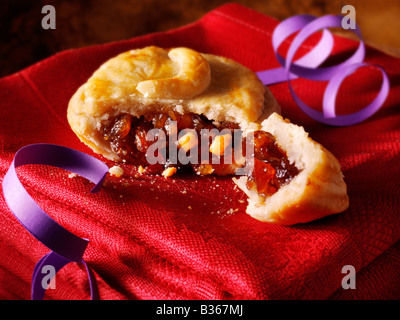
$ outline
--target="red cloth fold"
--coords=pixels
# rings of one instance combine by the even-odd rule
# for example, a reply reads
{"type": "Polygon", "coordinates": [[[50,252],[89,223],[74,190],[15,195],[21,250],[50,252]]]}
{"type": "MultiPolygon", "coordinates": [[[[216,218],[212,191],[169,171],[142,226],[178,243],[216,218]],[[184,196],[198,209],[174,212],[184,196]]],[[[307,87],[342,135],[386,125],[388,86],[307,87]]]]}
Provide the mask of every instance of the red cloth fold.
{"type": "MultiPolygon", "coordinates": [[[[391,92],[385,104],[377,114],[363,123],[345,128],[328,127],[307,117],[293,102],[286,83],[270,86],[281,106],[283,115],[310,131],[310,136],[333,152],[342,165],[350,199],[350,207],[346,212],[310,223],[288,227],[259,222],[246,214],[246,197],[229,178],[177,176],[169,180],[159,177],[138,176],[135,168],[124,165],[125,174],[122,178],[108,177],[100,193],[90,195],[91,183],[81,177],[70,177],[67,171],[44,166],[26,166],[17,170],[26,188],[39,205],[68,230],[91,241],[84,256],[99,281],[100,299],[399,299],[400,225],[399,205],[400,183],[399,155],[400,151],[400,61],[368,47],[366,61],[380,65],[386,70],[391,81],[391,92]],[[342,289],[342,268],[347,264],[356,268],[356,289],[342,289]]],[[[179,29],[109,44],[62,52],[10,76],[0,79],[0,183],[17,150],[24,145],[41,142],[59,144],[92,154],[91,150],[81,143],[69,128],[66,117],[68,101],[77,88],[107,59],[126,50],[151,45],[166,47],[185,46],[204,52],[226,56],[240,62],[256,72],[278,66],[271,46],[271,33],[279,21],[236,4],[229,4],[210,12],[199,21],[179,29]]],[[[0,299],[29,299],[31,277],[35,263],[49,250],[22,228],[0,195],[0,299]]],[[[358,71],[346,80],[338,99],[341,112],[347,112],[364,106],[375,96],[381,80],[372,69],[358,71]]],[[[56,276],[56,289],[47,289],[46,299],[89,299],[89,288],[86,272],[81,264],[68,264],[56,276]]],[[[297,93],[311,105],[318,106],[322,100],[324,84],[299,79],[292,81],[297,93]]],[[[357,41],[336,37],[332,59],[344,57],[357,47],[357,41]]],[[[303,53],[319,38],[316,34],[302,48],[303,53]]],[[[112,167],[111,162],[96,155],[112,167]]]]}

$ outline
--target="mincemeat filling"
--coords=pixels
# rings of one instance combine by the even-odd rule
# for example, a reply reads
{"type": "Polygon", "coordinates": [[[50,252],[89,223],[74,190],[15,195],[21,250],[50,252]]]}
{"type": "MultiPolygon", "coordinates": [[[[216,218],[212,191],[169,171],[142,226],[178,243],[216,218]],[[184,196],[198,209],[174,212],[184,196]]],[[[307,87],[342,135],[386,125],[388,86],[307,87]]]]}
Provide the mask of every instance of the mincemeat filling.
{"type": "MultiPolygon", "coordinates": [[[[215,136],[210,136],[209,143],[213,149],[207,150],[209,154],[209,161],[201,161],[204,163],[194,163],[182,164],[169,162],[168,150],[169,136],[171,132],[171,122],[176,121],[177,137],[182,129],[194,129],[200,138],[202,129],[224,131],[227,138],[232,135],[231,141],[233,141],[233,133],[235,129],[239,129],[238,125],[228,122],[216,123],[203,116],[192,113],[180,114],[173,111],[165,113],[152,114],[138,118],[125,114],[111,120],[102,132],[105,140],[109,142],[111,148],[124,162],[139,166],[143,166],[148,173],[162,173],[166,168],[175,167],[179,170],[190,168],[198,175],[207,175],[212,174],[222,176],[235,175],[238,169],[246,165],[241,160],[238,164],[234,156],[235,152],[224,152],[216,142],[215,136]],[[147,133],[152,129],[161,129],[165,134],[166,159],[161,163],[149,164],[146,158],[146,152],[153,142],[146,139],[147,133]],[[219,158],[219,163],[214,163],[212,160],[216,153],[219,158]],[[225,161],[227,156],[231,157],[229,161],[225,161]]],[[[250,143],[253,143],[253,154],[246,156],[246,137],[242,137],[241,151],[244,158],[251,156],[254,161],[247,171],[247,188],[251,189],[255,187],[260,196],[267,197],[278,191],[280,187],[289,183],[300,171],[295,165],[290,163],[286,154],[277,143],[273,135],[264,131],[255,131],[250,143]]],[[[200,152],[200,146],[197,151],[200,152]]]]}

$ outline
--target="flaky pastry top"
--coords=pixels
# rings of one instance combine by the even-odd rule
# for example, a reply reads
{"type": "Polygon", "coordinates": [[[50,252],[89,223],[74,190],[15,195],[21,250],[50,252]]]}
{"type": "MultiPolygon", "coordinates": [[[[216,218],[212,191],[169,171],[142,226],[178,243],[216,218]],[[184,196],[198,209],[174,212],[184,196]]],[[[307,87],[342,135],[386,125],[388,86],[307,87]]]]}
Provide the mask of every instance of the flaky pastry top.
{"type": "Polygon", "coordinates": [[[244,130],[260,125],[262,120],[274,112],[280,112],[279,106],[269,89],[264,86],[255,73],[242,65],[230,59],[216,55],[200,53],[192,49],[182,47],[168,49],[151,46],[122,53],[102,64],[93,74],[75,93],[69,103],[67,114],[69,124],[79,139],[96,151],[111,159],[116,159],[101,134],[102,129],[112,120],[122,114],[129,114],[136,117],[153,113],[165,113],[172,110],[181,114],[188,113],[202,114],[209,119],[219,122],[227,121],[237,123],[244,130]]]}
{"type": "Polygon", "coordinates": [[[80,98],[82,102],[76,112],[97,118],[101,118],[105,114],[121,113],[126,112],[138,117],[150,111],[160,112],[178,106],[179,111],[203,114],[210,119],[218,121],[229,121],[239,123],[256,121],[263,112],[265,100],[265,88],[256,75],[250,70],[233,60],[209,54],[202,54],[189,48],[180,48],[166,49],[153,46],[122,53],[104,63],[89,79],[83,86],[80,98]]]}

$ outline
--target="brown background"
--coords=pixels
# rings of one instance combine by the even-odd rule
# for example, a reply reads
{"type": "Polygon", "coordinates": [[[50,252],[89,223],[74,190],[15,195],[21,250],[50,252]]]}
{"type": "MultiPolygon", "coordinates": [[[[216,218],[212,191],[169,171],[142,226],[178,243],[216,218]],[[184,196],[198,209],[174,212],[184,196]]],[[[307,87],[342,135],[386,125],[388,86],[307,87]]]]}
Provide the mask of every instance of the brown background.
{"type": "Polygon", "coordinates": [[[0,77],[16,72],[29,65],[62,50],[104,43],[117,40],[126,39],[153,32],[172,29],[198,20],[207,12],[219,6],[229,2],[239,3],[262,13],[272,16],[281,20],[292,15],[304,13],[317,15],[332,14],[341,14],[342,7],[347,4],[353,5],[356,9],[356,20],[360,27],[366,43],[393,55],[400,57],[400,0],[361,0],[357,1],[345,0],[248,0],[234,1],[212,0],[82,0],[56,0],[52,1],[26,0],[0,0],[0,57],[0,77]],[[42,7],[47,4],[52,4],[56,10],[56,30],[42,30],[41,21],[44,16],[41,12],[42,7]]]}

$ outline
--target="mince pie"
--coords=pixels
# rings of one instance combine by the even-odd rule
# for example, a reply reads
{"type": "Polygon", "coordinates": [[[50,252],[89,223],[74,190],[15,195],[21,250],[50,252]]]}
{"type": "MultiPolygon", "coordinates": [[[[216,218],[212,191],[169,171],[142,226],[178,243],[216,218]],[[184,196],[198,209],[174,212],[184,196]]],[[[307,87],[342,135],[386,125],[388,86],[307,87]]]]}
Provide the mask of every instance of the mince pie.
{"type": "Polygon", "coordinates": [[[280,116],[280,107],[268,88],[263,85],[255,73],[233,60],[214,55],[200,53],[188,48],[165,49],[152,46],[125,52],[107,61],[79,88],[70,101],[68,109],[69,124],[80,140],[96,152],[111,160],[139,166],[149,173],[161,173],[165,178],[187,169],[199,175],[233,176],[234,182],[247,194],[249,202],[247,213],[258,220],[282,224],[292,224],[306,222],[344,211],[349,203],[346,187],[338,160],[321,145],[309,138],[304,129],[291,123],[280,116]],[[155,132],[150,138],[149,132],[155,132]]]}

